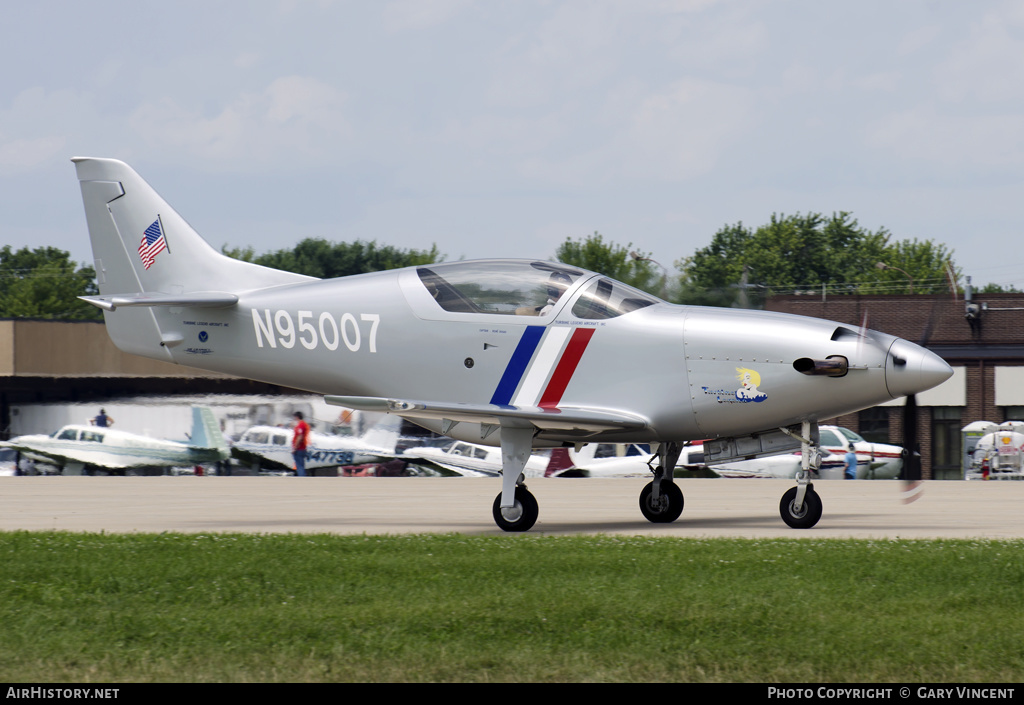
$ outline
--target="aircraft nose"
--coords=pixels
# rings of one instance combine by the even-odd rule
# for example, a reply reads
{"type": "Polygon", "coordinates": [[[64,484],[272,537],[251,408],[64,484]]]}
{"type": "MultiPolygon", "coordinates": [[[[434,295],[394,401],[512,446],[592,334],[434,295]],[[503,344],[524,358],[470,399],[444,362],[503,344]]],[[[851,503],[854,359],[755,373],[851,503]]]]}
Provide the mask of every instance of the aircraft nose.
{"type": "Polygon", "coordinates": [[[951,377],[954,371],[942,358],[920,346],[898,338],[890,347],[886,365],[886,383],[889,393],[895,398],[918,393],[937,386],[951,377]]]}

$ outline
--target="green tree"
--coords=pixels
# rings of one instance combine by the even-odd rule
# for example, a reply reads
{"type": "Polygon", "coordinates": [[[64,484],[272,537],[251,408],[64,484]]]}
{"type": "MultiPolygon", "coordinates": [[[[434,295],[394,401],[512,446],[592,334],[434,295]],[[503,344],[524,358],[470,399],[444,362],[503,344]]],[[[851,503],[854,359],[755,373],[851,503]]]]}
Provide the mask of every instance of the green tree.
{"type": "Polygon", "coordinates": [[[984,294],[991,293],[1024,293],[1013,285],[1011,284],[1003,285],[996,283],[989,283],[981,287],[974,287],[974,293],[984,294]]]}
{"type": "Polygon", "coordinates": [[[103,316],[99,309],[77,298],[84,295],[94,295],[98,293],[95,281],[95,270],[87,265],[79,267],[71,260],[68,252],[50,246],[33,249],[24,248],[14,251],[8,244],[0,248],[0,318],[33,318],[83,320],[100,320],[103,316]]]}
{"type": "Polygon", "coordinates": [[[667,272],[645,253],[634,251],[632,242],[624,246],[609,242],[605,242],[602,235],[595,231],[593,235],[574,240],[568,237],[557,249],[554,256],[556,261],[590,270],[658,296],[667,296],[666,288],[669,284],[667,272]]]}
{"type": "Polygon", "coordinates": [[[438,262],[444,260],[435,243],[429,250],[403,250],[390,246],[380,246],[375,241],[333,242],[319,238],[308,238],[301,241],[292,249],[284,249],[257,255],[251,247],[233,249],[225,247],[221,250],[228,256],[270,267],[325,279],[438,262]]]}
{"type": "Polygon", "coordinates": [[[709,245],[675,264],[682,272],[680,279],[684,299],[688,302],[718,305],[759,305],[767,294],[824,289],[832,293],[931,293],[949,290],[947,271],[952,253],[944,245],[919,240],[890,242],[891,234],[884,228],[872,232],[859,226],[849,213],[841,212],[828,217],[817,213],[772,216],[770,222],[753,230],[740,223],[725,226],[717,232],[709,245]]]}

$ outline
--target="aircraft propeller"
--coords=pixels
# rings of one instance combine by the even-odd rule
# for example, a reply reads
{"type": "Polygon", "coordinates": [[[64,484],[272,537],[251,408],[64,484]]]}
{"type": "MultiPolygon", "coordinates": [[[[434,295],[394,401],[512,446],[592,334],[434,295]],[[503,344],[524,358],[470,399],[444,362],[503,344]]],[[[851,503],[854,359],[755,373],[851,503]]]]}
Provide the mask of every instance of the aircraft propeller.
{"type": "MultiPolygon", "coordinates": [[[[902,501],[908,504],[919,498],[923,492],[921,458],[917,436],[918,424],[918,411],[916,393],[906,397],[903,414],[903,467],[900,478],[903,480],[902,501]]],[[[934,330],[938,314],[939,299],[935,299],[918,343],[921,348],[926,348],[934,330]]],[[[954,302],[958,299],[953,278],[950,276],[950,285],[954,302]]],[[[905,365],[906,361],[895,356],[894,365],[905,365]]]]}

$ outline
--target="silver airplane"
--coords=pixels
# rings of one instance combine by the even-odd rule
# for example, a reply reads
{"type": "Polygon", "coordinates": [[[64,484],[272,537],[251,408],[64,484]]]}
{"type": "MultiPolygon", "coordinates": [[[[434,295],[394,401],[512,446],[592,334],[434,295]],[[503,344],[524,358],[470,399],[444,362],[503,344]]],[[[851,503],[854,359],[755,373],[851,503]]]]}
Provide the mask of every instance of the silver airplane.
{"type": "Polygon", "coordinates": [[[503,467],[501,491],[491,507],[495,523],[505,531],[528,531],[538,518],[538,503],[523,483],[523,470],[533,448],[574,446],[594,442],[657,444],[660,464],[640,495],[640,511],[651,522],[673,522],[683,511],[683,494],[671,475],[684,441],[708,438],[704,451],[720,459],[802,450],[802,473],[780,501],[781,518],[796,529],[815,526],[823,510],[808,473],[819,461],[817,422],[931,388],[951,377],[952,369],[938,356],[905,340],[824,320],[768,312],[672,305],[601,275],[565,264],[528,260],[459,261],[322,280],[231,259],[215,250],[129,166],[115,159],[75,158],[101,295],[84,298],[103,310],[109,336],[125,352],[324,394],[327,402],[354,409],[392,413],[459,440],[501,447],[503,467]]]}
{"type": "Polygon", "coordinates": [[[162,440],[114,429],[87,425],[66,425],[51,435],[39,434],[20,436],[0,445],[14,449],[32,460],[55,464],[63,469],[68,463],[80,463],[84,466],[122,473],[130,469],[180,467],[223,461],[229,457],[230,451],[212,411],[206,407],[192,407],[193,423],[188,443],[162,440]]]}

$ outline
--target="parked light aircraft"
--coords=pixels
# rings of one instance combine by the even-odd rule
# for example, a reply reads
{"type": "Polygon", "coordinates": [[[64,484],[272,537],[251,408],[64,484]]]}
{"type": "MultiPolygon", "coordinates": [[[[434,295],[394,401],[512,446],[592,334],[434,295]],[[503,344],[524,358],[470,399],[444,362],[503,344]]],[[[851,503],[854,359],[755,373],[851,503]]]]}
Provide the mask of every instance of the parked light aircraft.
{"type": "Polygon", "coordinates": [[[219,426],[210,409],[206,407],[193,407],[193,423],[188,443],[156,439],[119,430],[86,425],[67,425],[51,435],[42,434],[21,436],[2,444],[16,450],[34,460],[55,464],[62,468],[72,462],[116,472],[131,469],[192,466],[222,461],[228,458],[230,453],[219,426]]]}
{"type": "MultiPolygon", "coordinates": [[[[389,416],[367,431],[362,437],[343,436],[310,431],[308,438],[306,469],[311,471],[321,468],[356,465],[379,462],[396,457],[401,419],[389,416]]],[[[232,447],[232,456],[246,463],[259,463],[289,469],[294,468],[291,444],[292,430],[273,426],[253,426],[248,429],[232,447]]]]}
{"type": "MultiPolygon", "coordinates": [[[[414,447],[404,450],[400,458],[412,463],[427,462],[463,476],[497,476],[501,474],[503,465],[500,448],[462,441],[453,441],[442,448],[427,446],[414,447]]],[[[525,478],[543,477],[550,464],[550,458],[541,454],[530,454],[522,471],[525,478]]]]}
{"type": "MultiPolygon", "coordinates": [[[[635,444],[619,444],[593,443],[577,451],[569,449],[569,465],[552,474],[561,477],[641,477],[650,475],[654,466],[659,460],[657,453],[652,454],[648,446],[635,444]]],[[[699,443],[683,446],[677,459],[675,469],[686,471],[709,471],[704,459],[703,446],[699,443]]],[[[771,456],[752,461],[741,461],[741,464],[765,461],[772,463],[782,456],[771,456]]],[[[712,477],[718,474],[718,466],[710,469],[713,474],[707,474],[712,477]]]]}
{"type": "Polygon", "coordinates": [[[524,531],[535,524],[539,506],[521,478],[531,449],[597,442],[658,443],[659,466],[639,497],[642,514],[652,522],[674,522],[683,510],[683,496],[671,473],[685,441],[710,438],[717,458],[777,453],[788,444],[802,448],[802,475],[780,502],[780,515],[789,526],[804,528],[817,524],[823,507],[806,471],[819,463],[817,422],[922,391],[949,379],[953,371],[940,357],[905,340],[828,321],[761,311],[675,306],[598,274],[563,264],[528,260],[463,261],[406,268],[323,281],[227,258],[209,245],[135,171],[119,160],[75,157],[101,295],[84,298],[103,309],[109,336],[125,352],[325,394],[326,401],[350,408],[391,413],[460,440],[502,447],[502,487],[491,508],[496,524],[506,531],[524,531]]]}
{"type": "MultiPolygon", "coordinates": [[[[901,447],[892,445],[868,442],[859,435],[848,429],[834,426],[820,426],[819,431],[822,456],[820,471],[833,470],[833,477],[842,478],[845,467],[845,456],[848,447],[852,442],[857,458],[856,479],[897,479],[903,466],[901,447]]],[[[712,469],[724,477],[795,478],[802,468],[800,455],[787,454],[717,465],[712,469]]]]}

